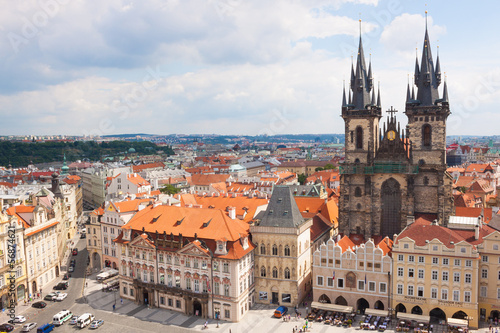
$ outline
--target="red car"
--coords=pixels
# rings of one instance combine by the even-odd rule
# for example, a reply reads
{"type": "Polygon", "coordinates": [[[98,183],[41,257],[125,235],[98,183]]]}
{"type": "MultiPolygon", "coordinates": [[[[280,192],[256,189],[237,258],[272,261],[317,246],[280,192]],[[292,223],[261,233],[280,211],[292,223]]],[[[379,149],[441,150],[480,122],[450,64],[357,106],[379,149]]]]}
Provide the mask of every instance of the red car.
{"type": "Polygon", "coordinates": [[[78,254],[78,250],[75,248],[74,250],[73,248],[72,255],[75,256],[78,254]]]}

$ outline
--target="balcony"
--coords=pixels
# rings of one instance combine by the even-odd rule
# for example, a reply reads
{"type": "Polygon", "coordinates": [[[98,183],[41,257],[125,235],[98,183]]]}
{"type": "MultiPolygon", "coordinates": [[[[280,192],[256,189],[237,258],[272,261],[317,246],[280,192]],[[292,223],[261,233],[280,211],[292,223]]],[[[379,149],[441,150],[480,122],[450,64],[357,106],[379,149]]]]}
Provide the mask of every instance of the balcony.
{"type": "Polygon", "coordinates": [[[391,163],[377,164],[377,163],[372,166],[354,165],[345,165],[339,167],[340,174],[351,174],[370,175],[380,173],[391,173],[414,174],[418,173],[418,165],[410,165],[399,163],[391,163]]]}
{"type": "Polygon", "coordinates": [[[192,298],[208,299],[210,294],[202,292],[193,292],[193,291],[175,287],[169,287],[165,284],[161,284],[144,282],[138,279],[134,279],[133,282],[134,286],[139,287],[159,290],[173,294],[178,294],[176,295],[182,296],[186,295],[192,298]]]}

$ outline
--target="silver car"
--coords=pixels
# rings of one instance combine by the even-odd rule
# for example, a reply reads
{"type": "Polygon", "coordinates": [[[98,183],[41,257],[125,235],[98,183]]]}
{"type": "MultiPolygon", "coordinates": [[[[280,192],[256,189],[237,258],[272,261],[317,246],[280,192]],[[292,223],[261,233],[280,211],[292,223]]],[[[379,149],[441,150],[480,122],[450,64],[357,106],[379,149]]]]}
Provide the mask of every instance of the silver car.
{"type": "Polygon", "coordinates": [[[24,324],[21,330],[21,332],[31,332],[29,331],[37,327],[37,323],[26,323],[28,324],[24,324]]]}

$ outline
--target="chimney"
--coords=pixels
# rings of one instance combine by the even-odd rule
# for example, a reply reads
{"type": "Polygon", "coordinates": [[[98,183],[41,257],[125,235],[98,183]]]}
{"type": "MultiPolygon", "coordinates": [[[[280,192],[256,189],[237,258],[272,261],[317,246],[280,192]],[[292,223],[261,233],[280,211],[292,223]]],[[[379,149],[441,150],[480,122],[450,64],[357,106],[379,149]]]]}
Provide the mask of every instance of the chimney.
{"type": "Polygon", "coordinates": [[[234,207],[228,207],[228,213],[230,218],[234,220],[235,218],[236,220],[236,208],[234,207]]]}
{"type": "Polygon", "coordinates": [[[479,231],[480,227],[478,223],[476,226],[475,224],[475,233],[474,237],[476,241],[477,240],[479,239],[479,231]]]}

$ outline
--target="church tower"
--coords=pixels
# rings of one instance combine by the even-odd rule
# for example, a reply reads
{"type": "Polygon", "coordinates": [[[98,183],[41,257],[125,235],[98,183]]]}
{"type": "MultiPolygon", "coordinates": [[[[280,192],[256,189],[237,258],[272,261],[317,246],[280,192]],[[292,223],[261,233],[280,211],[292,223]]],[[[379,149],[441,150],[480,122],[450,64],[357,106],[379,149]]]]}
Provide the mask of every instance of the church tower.
{"type": "Polygon", "coordinates": [[[363,195],[370,192],[371,177],[367,177],[361,172],[364,167],[373,163],[378,145],[379,121],[381,117],[380,93],[375,97],[371,59],[367,69],[366,65],[361,36],[360,36],[355,70],[352,64],[348,98],[346,99],[345,86],[343,91],[342,112],[342,117],[345,123],[345,159],[342,169],[340,202],[339,203],[339,218],[345,222],[343,231],[364,233],[371,223],[372,216],[368,199],[362,200],[363,195]]]}
{"type": "Polygon", "coordinates": [[[442,95],[441,99],[438,89],[442,81],[439,56],[438,53],[435,64],[432,56],[429,36],[426,23],[425,33],[420,65],[417,57],[415,65],[414,82],[418,94],[410,93],[410,84],[407,88],[406,105],[405,113],[408,118],[408,132],[413,144],[413,161],[418,164],[419,172],[415,180],[415,213],[435,213],[440,224],[446,222],[453,211],[451,176],[446,172],[446,122],[450,113],[446,81],[444,82],[442,95]]]}

